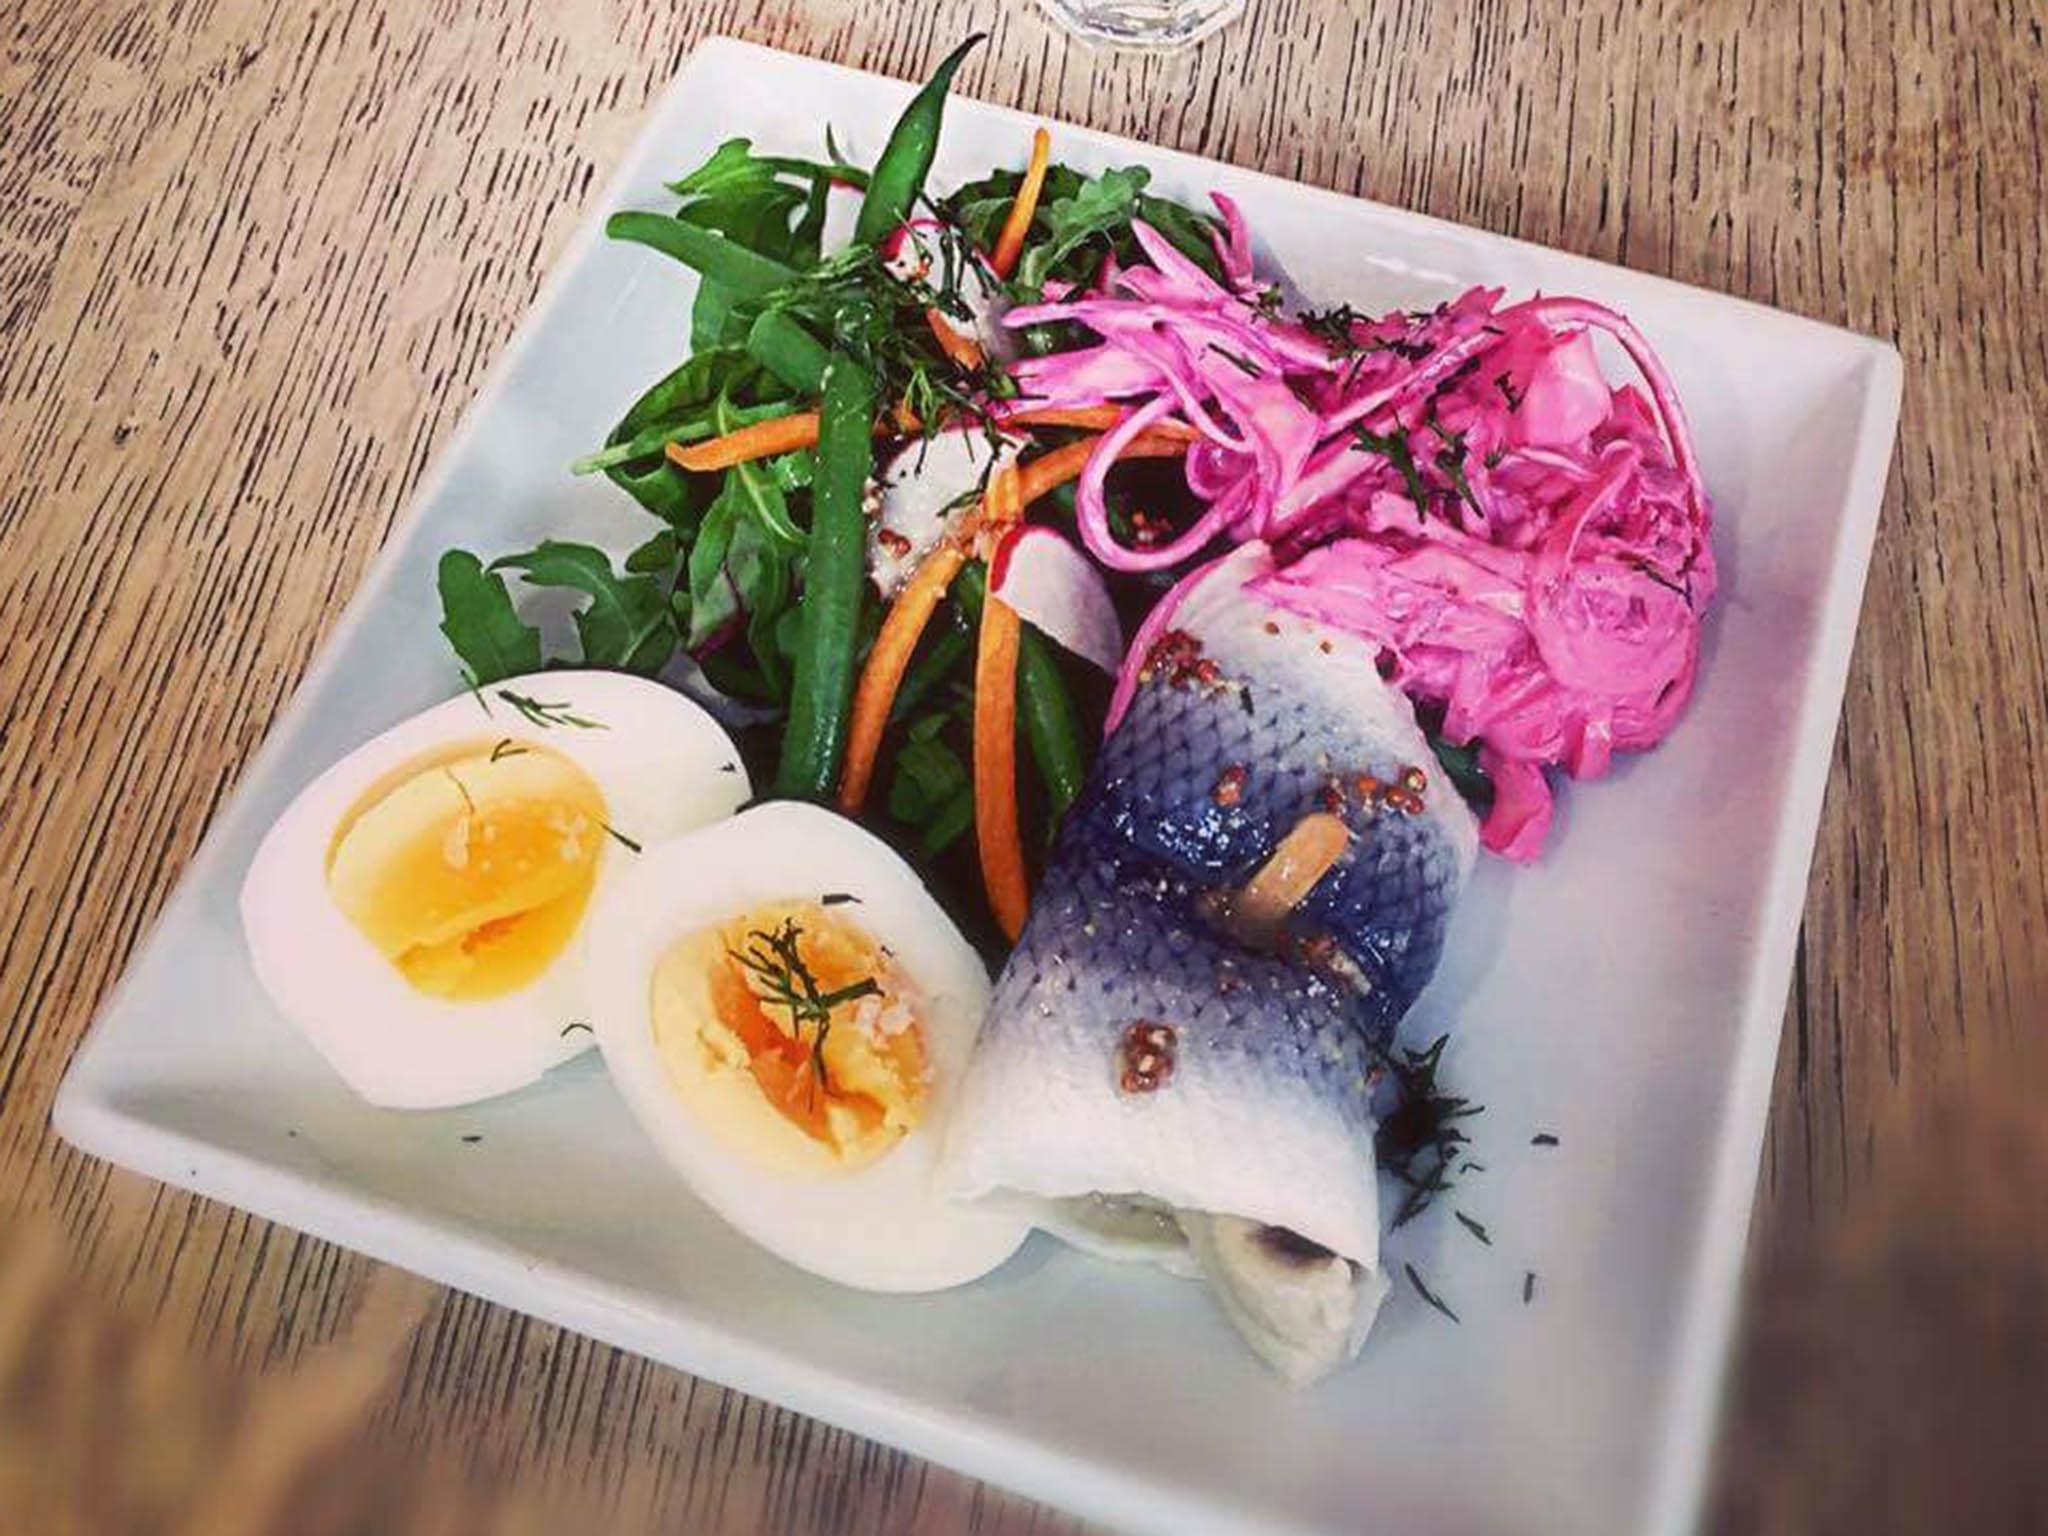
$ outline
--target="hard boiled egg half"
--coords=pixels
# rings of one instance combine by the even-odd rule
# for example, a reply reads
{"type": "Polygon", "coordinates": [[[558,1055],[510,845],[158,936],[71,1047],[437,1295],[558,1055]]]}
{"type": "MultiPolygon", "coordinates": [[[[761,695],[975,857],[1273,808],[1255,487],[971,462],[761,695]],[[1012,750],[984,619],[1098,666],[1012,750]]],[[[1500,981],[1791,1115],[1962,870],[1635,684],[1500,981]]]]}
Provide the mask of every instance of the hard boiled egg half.
{"type": "Polygon", "coordinates": [[[562,670],[495,683],[423,712],[359,747],[307,787],[268,832],[243,883],[240,909],[254,970],[271,999],[358,1093],[375,1104],[416,1109],[466,1103],[521,1087],[593,1043],[583,964],[594,905],[646,847],[731,814],[751,794],[732,741],[704,709],[665,686],[621,674],[562,670]]]}
{"type": "Polygon", "coordinates": [[[788,1261],[837,1282],[878,1291],[930,1291],[975,1279],[1008,1258],[1028,1231],[1022,1220],[947,1202],[933,1186],[938,1153],[991,989],[981,961],[915,875],[888,846],[843,817],[810,805],[774,802],[648,851],[600,900],[592,921],[592,1007],[606,1064],[634,1115],[696,1193],[737,1229],[788,1261]]]}

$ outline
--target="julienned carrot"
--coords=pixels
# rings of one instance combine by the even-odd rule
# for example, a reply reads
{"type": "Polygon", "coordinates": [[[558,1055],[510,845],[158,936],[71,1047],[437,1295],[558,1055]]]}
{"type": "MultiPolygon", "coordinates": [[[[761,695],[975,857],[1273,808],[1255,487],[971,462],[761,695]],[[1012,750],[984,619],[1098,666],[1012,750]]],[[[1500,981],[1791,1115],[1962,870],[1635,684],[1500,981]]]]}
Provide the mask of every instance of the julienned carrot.
{"type": "MultiPolygon", "coordinates": [[[[999,925],[1013,943],[1020,937],[1028,906],[1029,892],[1019,827],[1016,758],[1016,685],[1022,626],[1016,611],[990,591],[984,601],[978,639],[973,716],[973,780],[977,842],[986,893],[999,925]]],[[[1023,509],[1020,473],[1008,465],[994,476],[986,500],[986,521],[994,533],[1020,522],[1023,509]]]]}
{"type": "Polygon", "coordinates": [[[1029,894],[1018,821],[1015,751],[1016,727],[1016,682],[1021,623],[1015,610],[991,592],[984,605],[979,634],[973,713],[973,779],[977,843],[984,884],[993,913],[1007,938],[1013,943],[1020,937],[1028,907],[1029,894]]]}
{"type": "Polygon", "coordinates": [[[956,366],[971,372],[979,370],[985,362],[983,350],[973,337],[957,329],[948,317],[935,307],[926,310],[927,322],[940,349],[956,366]]]}
{"type": "MultiPolygon", "coordinates": [[[[1024,465],[1020,473],[1019,494],[1021,503],[1027,506],[1057,487],[1077,478],[1101,440],[1099,436],[1084,439],[1056,448],[1024,465]]],[[[1190,440],[1178,434],[1148,430],[1141,433],[1123,448],[1119,458],[1171,457],[1185,454],[1190,440]]]]}
{"type": "Polygon", "coordinates": [[[1123,407],[1111,404],[1093,406],[1055,407],[1016,410],[1002,414],[999,419],[1004,426],[1044,426],[1106,431],[1117,425],[1127,413],[1123,407]]]}
{"type": "Polygon", "coordinates": [[[1049,163],[1050,135],[1042,126],[1034,134],[1030,159],[1011,210],[1000,232],[991,256],[991,265],[999,277],[1007,278],[1012,274],[1021,255],[1042,191],[1049,163]]]}
{"type": "Polygon", "coordinates": [[[961,520],[948,537],[925,556],[888,610],[859,679],[849,721],[848,743],[839,792],[839,806],[849,813],[859,810],[869,792],[882,738],[909,663],[937,605],[963,567],[968,540],[1007,527],[1021,518],[1022,504],[1018,494],[1019,474],[1013,466],[1007,466],[994,477],[984,501],[961,520]]]}
{"type": "Polygon", "coordinates": [[[859,679],[850,715],[847,746],[838,797],[841,809],[851,814],[860,810],[869,791],[880,745],[900,685],[928,621],[965,561],[964,551],[949,540],[926,555],[887,612],[859,679]]]}
{"type": "Polygon", "coordinates": [[[816,446],[819,438],[820,416],[817,411],[803,411],[748,425],[721,436],[689,445],[670,442],[665,450],[669,459],[686,471],[703,472],[723,470],[741,463],[816,446]]]}
{"type": "MultiPolygon", "coordinates": [[[[696,472],[722,471],[741,463],[817,446],[819,434],[819,414],[814,411],[802,411],[745,426],[725,435],[687,445],[673,441],[664,447],[669,459],[685,470],[696,472]]],[[[917,415],[900,402],[875,427],[876,437],[909,436],[923,429],[917,415]]]]}

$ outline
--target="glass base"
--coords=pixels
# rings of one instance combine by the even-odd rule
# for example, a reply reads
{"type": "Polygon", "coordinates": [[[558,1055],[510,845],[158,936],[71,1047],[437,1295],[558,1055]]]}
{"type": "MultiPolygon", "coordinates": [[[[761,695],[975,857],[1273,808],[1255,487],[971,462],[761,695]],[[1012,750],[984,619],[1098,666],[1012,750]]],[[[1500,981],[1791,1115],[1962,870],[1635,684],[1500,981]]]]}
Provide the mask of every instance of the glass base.
{"type": "Polygon", "coordinates": [[[1184,46],[1202,39],[1241,15],[1248,0],[1038,0],[1041,8],[1067,29],[1087,39],[1117,46],[1160,49],[1184,46]]]}

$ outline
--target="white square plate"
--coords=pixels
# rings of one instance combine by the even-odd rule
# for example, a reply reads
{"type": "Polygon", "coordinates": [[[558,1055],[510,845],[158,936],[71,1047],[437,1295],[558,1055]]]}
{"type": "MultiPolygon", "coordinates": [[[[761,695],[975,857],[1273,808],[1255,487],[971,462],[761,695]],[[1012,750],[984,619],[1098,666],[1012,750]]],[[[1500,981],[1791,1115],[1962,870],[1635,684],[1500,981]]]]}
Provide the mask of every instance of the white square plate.
{"type": "MultiPolygon", "coordinates": [[[[621,1111],[593,1053],[524,1092],[468,1110],[401,1114],[359,1103],[265,1004],[243,955],[235,893],[261,832],[316,772],[373,733],[452,692],[457,674],[435,627],[434,560],[448,545],[505,550],[569,529],[622,549],[645,522],[616,490],[563,471],[677,355],[691,289],[680,267],[600,238],[606,212],[665,204],[660,184],[734,134],[786,152],[815,152],[827,120],[858,158],[873,155],[908,87],[816,62],[717,40],[701,47],[669,89],[201,851],[64,1082],[54,1118],[62,1135],[114,1161],[1104,1520],[1145,1530],[1630,1531],[1686,1527],[1697,1501],[1749,1212],[1810,850],[1898,410],[1900,363],[1890,347],[1730,298],[1080,129],[1059,130],[1058,154],[1084,167],[1143,162],[1169,195],[1234,194],[1274,262],[1318,301],[1415,305],[1482,283],[1583,294],[1628,312],[1662,351],[1689,407],[1713,495],[1724,580],[1695,705],[1669,743],[1600,783],[1567,790],[1551,855],[1535,870],[1484,869],[1468,895],[1417,1030],[1456,1026],[1455,1082],[1488,1103],[1474,1129],[1485,1171],[1456,1202],[1491,1229],[1487,1249],[1439,1213],[1401,1232],[1399,1249],[1464,1318],[1453,1327],[1401,1285],[1357,1367],[1307,1393],[1284,1390],[1240,1347],[1197,1286],[1080,1258],[1042,1238],[986,1282],[927,1299],[845,1292],[768,1258],[698,1206],[621,1111]]],[[[1023,159],[1028,119],[963,99],[950,110],[935,187],[1023,159]]]]}

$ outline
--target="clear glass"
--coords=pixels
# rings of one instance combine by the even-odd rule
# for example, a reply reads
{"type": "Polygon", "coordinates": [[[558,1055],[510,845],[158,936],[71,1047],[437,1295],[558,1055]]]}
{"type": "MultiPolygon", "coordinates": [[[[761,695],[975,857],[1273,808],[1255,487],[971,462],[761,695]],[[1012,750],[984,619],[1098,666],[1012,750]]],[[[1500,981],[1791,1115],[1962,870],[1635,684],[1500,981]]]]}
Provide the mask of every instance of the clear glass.
{"type": "Polygon", "coordinates": [[[1091,40],[1127,47],[1167,48],[1190,44],[1224,26],[1242,13],[1248,0],[1038,0],[1042,8],[1068,29],[1091,40]]]}

